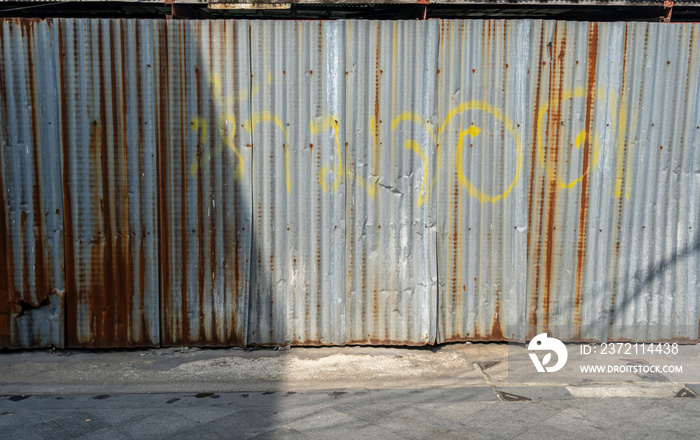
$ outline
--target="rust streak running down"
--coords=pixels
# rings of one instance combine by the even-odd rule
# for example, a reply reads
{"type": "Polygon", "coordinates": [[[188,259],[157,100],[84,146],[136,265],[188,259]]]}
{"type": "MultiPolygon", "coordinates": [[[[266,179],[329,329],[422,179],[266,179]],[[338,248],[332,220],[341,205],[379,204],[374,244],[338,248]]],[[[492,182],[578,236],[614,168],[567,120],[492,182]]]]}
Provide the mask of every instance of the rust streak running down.
{"type": "Polygon", "coordinates": [[[590,23],[588,50],[588,69],[586,85],[586,100],[585,123],[584,127],[586,135],[583,145],[583,156],[581,173],[583,177],[581,184],[581,197],[580,195],[577,253],[573,324],[574,328],[573,338],[578,341],[581,337],[581,279],[585,266],[587,232],[588,204],[590,185],[589,179],[592,159],[591,148],[593,133],[592,128],[593,124],[595,100],[598,47],[598,23],[590,23]]]}

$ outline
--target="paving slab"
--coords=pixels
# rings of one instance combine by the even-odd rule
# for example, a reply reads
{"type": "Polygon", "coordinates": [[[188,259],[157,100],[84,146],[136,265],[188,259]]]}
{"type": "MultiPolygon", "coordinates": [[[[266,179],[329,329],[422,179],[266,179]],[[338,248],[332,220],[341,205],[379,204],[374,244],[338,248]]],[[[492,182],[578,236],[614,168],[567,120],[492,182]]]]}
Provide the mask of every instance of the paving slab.
{"type": "Polygon", "coordinates": [[[567,390],[576,398],[598,398],[625,397],[629,398],[633,397],[642,398],[666,398],[675,397],[678,392],[683,386],[682,384],[639,385],[635,384],[623,385],[611,384],[608,385],[566,386],[567,390]]]}
{"type": "Polygon", "coordinates": [[[497,391],[525,397],[531,400],[553,400],[572,399],[574,398],[566,387],[558,386],[533,386],[529,387],[496,387],[497,391]]]}
{"type": "Polygon", "coordinates": [[[405,389],[391,390],[382,389],[370,391],[370,396],[372,403],[413,402],[427,403],[434,402],[438,402],[442,403],[451,402],[486,401],[496,401],[498,399],[492,388],[488,386],[480,387],[438,388],[405,389]]]}

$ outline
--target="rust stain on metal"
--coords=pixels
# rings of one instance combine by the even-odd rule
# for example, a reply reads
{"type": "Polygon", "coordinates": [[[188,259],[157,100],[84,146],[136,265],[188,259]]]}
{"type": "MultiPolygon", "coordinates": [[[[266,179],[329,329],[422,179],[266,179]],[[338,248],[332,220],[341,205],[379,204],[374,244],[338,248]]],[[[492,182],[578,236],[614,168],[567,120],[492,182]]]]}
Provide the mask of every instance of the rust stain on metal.
{"type": "MultiPolygon", "coordinates": [[[[558,173],[558,159],[560,144],[560,133],[561,127],[560,122],[565,70],[564,59],[562,55],[551,63],[550,76],[550,86],[549,90],[550,102],[549,115],[547,127],[547,146],[545,156],[545,163],[553,169],[553,175],[548,183],[547,206],[548,215],[545,239],[545,248],[546,260],[542,303],[543,311],[543,328],[547,328],[549,323],[551,300],[552,267],[554,259],[556,242],[554,239],[557,190],[556,177],[558,173]],[[554,126],[554,132],[553,137],[550,130],[554,126]],[[551,104],[557,102],[556,108],[551,104]]],[[[556,54],[556,49],[560,47],[560,53],[564,53],[566,45],[566,34],[561,40],[557,40],[558,24],[555,24],[554,32],[555,36],[553,50],[556,54]]]]}
{"type": "Polygon", "coordinates": [[[158,174],[160,178],[156,179],[157,191],[158,232],[159,252],[161,256],[159,263],[159,285],[161,306],[160,311],[160,322],[161,344],[175,343],[174,336],[169,329],[174,329],[177,318],[169,312],[175,308],[170,294],[172,287],[170,260],[164,256],[170,255],[169,239],[170,235],[168,206],[167,202],[168,198],[169,179],[168,164],[166,157],[168,159],[167,131],[168,108],[166,98],[168,94],[168,54],[166,29],[166,21],[158,23],[158,36],[157,53],[161,55],[156,59],[157,73],[157,86],[155,92],[157,105],[156,109],[156,153],[158,174]]]}
{"type": "Polygon", "coordinates": [[[577,257],[574,302],[574,316],[573,320],[574,330],[574,339],[581,338],[581,318],[580,314],[581,304],[581,277],[585,266],[588,210],[588,196],[590,189],[589,173],[591,165],[591,146],[593,134],[592,128],[595,97],[598,49],[598,23],[591,23],[589,31],[588,54],[588,72],[586,86],[586,100],[585,123],[586,136],[584,140],[583,148],[582,175],[578,232],[577,257]]]}
{"type": "MultiPolygon", "coordinates": [[[[536,328],[538,323],[539,289],[541,269],[539,265],[541,253],[540,241],[544,211],[544,184],[546,180],[546,173],[542,176],[538,185],[542,189],[538,196],[538,209],[535,211],[535,190],[536,162],[536,154],[531,154],[528,207],[527,260],[535,262],[533,287],[528,289],[529,299],[527,321],[532,329],[536,328]],[[534,221],[536,218],[539,229],[535,229],[534,221]],[[531,244],[533,233],[535,237],[535,242],[531,244]],[[534,251],[531,256],[531,248],[534,247],[534,251]],[[533,217],[536,212],[537,216],[533,217]]],[[[534,96],[534,116],[540,113],[540,97],[542,82],[542,75],[544,47],[544,32],[540,32],[539,51],[537,66],[536,84],[534,96]]],[[[533,118],[533,137],[532,146],[538,145],[538,118],[533,118]]],[[[527,338],[533,338],[535,334],[527,334],[527,338]]]]}
{"type": "MultiPolygon", "coordinates": [[[[62,186],[64,214],[64,250],[66,266],[70,262],[74,261],[75,251],[74,229],[73,221],[71,181],[69,174],[64,171],[70,169],[70,154],[69,121],[67,117],[61,117],[61,121],[63,169],[63,182],[62,186]]],[[[67,48],[64,47],[63,22],[59,20],[58,24],[59,36],[59,53],[60,99],[61,113],[65,115],[69,113],[68,99],[66,87],[69,81],[63,65],[71,60],[66,59],[67,48]]],[[[77,287],[76,286],[75,271],[66,269],[66,321],[70,323],[76,322],[77,311],[72,305],[75,300],[77,287]]],[[[70,341],[74,325],[68,325],[66,329],[66,340],[70,341]]],[[[73,27],[73,37],[77,37],[77,27],[73,27]]]]}
{"type": "Polygon", "coordinates": [[[503,333],[500,320],[501,319],[500,312],[500,292],[496,291],[494,295],[495,297],[495,306],[494,311],[493,322],[490,334],[487,336],[491,340],[506,340],[508,339],[503,333]]]}

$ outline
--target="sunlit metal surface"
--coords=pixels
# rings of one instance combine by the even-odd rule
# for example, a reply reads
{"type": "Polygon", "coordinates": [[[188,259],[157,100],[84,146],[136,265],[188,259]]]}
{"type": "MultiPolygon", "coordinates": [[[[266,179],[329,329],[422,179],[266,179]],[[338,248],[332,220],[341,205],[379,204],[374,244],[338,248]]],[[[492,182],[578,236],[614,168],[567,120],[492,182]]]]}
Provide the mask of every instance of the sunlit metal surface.
{"type": "Polygon", "coordinates": [[[343,27],[335,22],[260,21],[251,23],[252,90],[250,101],[254,112],[246,126],[253,134],[253,214],[254,222],[251,301],[248,337],[251,344],[267,343],[315,345],[322,344],[340,344],[345,342],[345,190],[346,186],[335,170],[336,164],[345,160],[341,144],[346,117],[345,98],[343,27]]]}
{"type": "Polygon", "coordinates": [[[440,342],[470,339],[482,340],[523,339],[517,328],[525,323],[527,242],[527,143],[525,132],[531,112],[527,95],[528,83],[529,37],[533,23],[528,21],[491,22],[447,21],[441,23],[441,44],[437,86],[440,110],[435,129],[440,157],[434,196],[438,199],[440,297],[439,302],[440,342]]]}

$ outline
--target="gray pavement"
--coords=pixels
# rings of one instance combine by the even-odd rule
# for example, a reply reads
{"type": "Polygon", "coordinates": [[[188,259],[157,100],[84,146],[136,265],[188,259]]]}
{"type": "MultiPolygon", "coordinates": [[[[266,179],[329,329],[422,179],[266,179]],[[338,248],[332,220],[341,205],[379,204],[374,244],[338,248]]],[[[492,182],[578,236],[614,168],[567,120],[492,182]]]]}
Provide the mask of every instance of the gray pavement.
{"type": "MultiPolygon", "coordinates": [[[[696,438],[700,429],[700,384],[645,377],[625,377],[624,383],[601,383],[585,378],[569,383],[521,383],[509,381],[506,344],[455,344],[429,349],[364,347],[269,349],[260,350],[179,348],[118,351],[25,351],[0,353],[0,439],[137,438],[268,438],[273,439],[300,438],[505,438],[696,438]]],[[[700,368],[700,359],[693,358],[686,368],[700,368]]]]}
{"type": "Polygon", "coordinates": [[[480,388],[393,390],[340,391],[167,394],[3,396],[0,400],[0,437],[11,439],[70,439],[74,438],[111,439],[212,438],[257,439],[317,439],[340,438],[354,439],[491,438],[511,439],[544,438],[696,438],[699,424],[700,398],[645,399],[637,398],[575,399],[558,392],[543,400],[506,402],[498,400],[490,387],[480,388]]]}

